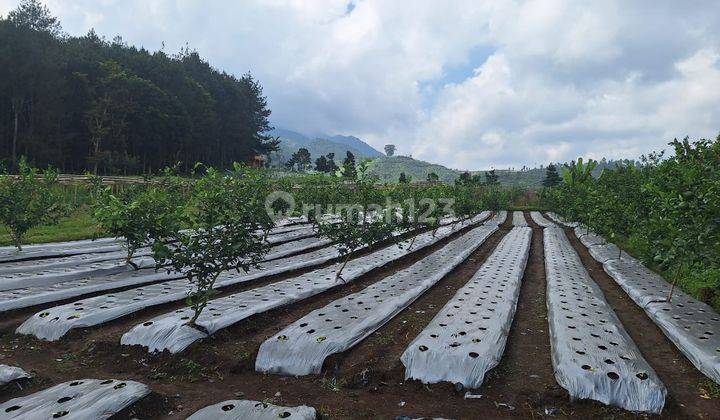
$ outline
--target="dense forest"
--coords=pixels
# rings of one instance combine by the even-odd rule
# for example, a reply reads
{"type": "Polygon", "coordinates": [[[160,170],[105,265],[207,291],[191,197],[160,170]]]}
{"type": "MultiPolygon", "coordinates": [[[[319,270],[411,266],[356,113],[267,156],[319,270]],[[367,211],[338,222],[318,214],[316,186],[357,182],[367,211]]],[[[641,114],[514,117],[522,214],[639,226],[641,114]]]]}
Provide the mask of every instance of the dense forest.
{"type": "Polygon", "coordinates": [[[238,77],[214,69],[195,52],[187,48],[171,56],[162,51],[152,52],[127,45],[119,36],[109,42],[92,31],[80,38],[64,34],[59,22],[38,0],[26,0],[6,17],[0,17],[0,157],[5,167],[14,170],[20,157],[24,155],[36,166],[53,166],[66,173],[132,174],[152,172],[180,161],[185,172],[197,161],[224,168],[234,161],[246,161],[255,154],[274,149],[276,141],[266,134],[271,128],[268,120],[270,113],[260,83],[249,74],[238,77]]]}

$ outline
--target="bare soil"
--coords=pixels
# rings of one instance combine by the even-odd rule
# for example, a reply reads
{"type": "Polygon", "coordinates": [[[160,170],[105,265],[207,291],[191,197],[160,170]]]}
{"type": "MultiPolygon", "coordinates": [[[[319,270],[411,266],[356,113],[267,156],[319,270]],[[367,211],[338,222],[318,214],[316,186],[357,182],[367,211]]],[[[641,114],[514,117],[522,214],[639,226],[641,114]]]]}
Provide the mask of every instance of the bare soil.
{"type": "MultiPolygon", "coordinates": [[[[414,263],[456,237],[459,233],[400,261],[372,272],[354,282],[298,303],[254,316],[193,345],[181,354],[150,354],[140,347],[119,346],[119,337],[137,323],[182,306],[182,302],[155,307],[95,328],[74,331],[58,342],[47,342],[13,334],[15,327],[42,307],[15,312],[0,319],[0,363],[22,366],[36,375],[32,382],[0,389],[0,401],[35,392],[57,383],[80,378],[119,378],[141,381],[155,392],[114,418],[184,418],[202,407],[229,399],[252,399],[290,406],[304,404],[315,407],[323,418],[384,418],[433,416],[460,419],[517,417],[526,418],[642,418],[647,417],[590,401],[570,401],[566,392],[555,383],[551,364],[545,298],[545,275],[542,230],[525,214],[533,230],[532,244],[514,321],[501,364],[489,373],[482,387],[475,390],[459,389],[448,383],[429,385],[404,380],[404,368],[399,359],[404,349],[484,262],[510,228],[510,214],[504,225],[461,265],[375,333],[349,351],[328,358],[321,374],[295,378],[261,374],[254,372],[254,360],[261,343],[300,317],[339,298],[358,291],[414,263]],[[483,396],[476,399],[463,399],[467,391],[483,396]]],[[[708,400],[701,397],[704,378],[677,350],[647,317],[602,270],[570,231],[569,236],[594,280],[598,283],[630,334],[668,388],[668,398],[662,418],[720,418],[720,399],[708,400]]],[[[224,290],[223,295],[286,278],[276,277],[224,290]]]]}

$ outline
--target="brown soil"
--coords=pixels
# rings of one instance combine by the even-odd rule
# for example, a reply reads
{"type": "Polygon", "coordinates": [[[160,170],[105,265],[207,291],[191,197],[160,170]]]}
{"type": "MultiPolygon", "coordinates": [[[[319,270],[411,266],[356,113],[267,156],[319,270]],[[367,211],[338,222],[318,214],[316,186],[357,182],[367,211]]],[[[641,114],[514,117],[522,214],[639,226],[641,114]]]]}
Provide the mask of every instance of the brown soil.
{"type": "MultiPolygon", "coordinates": [[[[341,297],[355,292],[417,261],[448,242],[450,238],[387,267],[377,270],[350,284],[326,292],[302,302],[254,316],[193,345],[181,354],[149,354],[141,348],[119,346],[119,336],[137,323],[182,306],[183,302],[155,307],[96,328],[75,331],[60,341],[51,343],[11,334],[17,325],[37,310],[16,313],[11,319],[0,321],[0,363],[15,364],[35,372],[36,378],[24,388],[10,387],[0,391],[0,401],[37,391],[56,383],[83,377],[132,379],[145,383],[153,389],[154,394],[119,414],[116,418],[182,418],[205,406],[229,399],[255,399],[289,406],[305,404],[315,407],[321,415],[330,418],[381,418],[433,416],[462,419],[509,417],[535,418],[556,417],[599,418],[629,418],[644,417],[589,401],[570,402],[566,392],[555,383],[551,362],[545,302],[545,282],[542,231],[525,215],[533,229],[532,244],[514,321],[502,363],[489,373],[483,386],[471,393],[483,395],[480,399],[464,400],[465,390],[458,390],[451,384],[424,385],[416,381],[404,381],[404,368],[399,360],[400,354],[415,336],[483,263],[509,228],[510,219],[465,262],[379,330],[351,350],[328,359],[321,374],[296,378],[259,374],[254,371],[254,360],[261,343],[298,318],[341,297]]],[[[668,387],[669,397],[663,417],[718,417],[718,400],[706,401],[699,397],[698,382],[703,378],[645,316],[598,267],[581,246],[580,255],[641,350],[668,387]]],[[[227,294],[280,279],[275,278],[223,291],[227,294]]]]}

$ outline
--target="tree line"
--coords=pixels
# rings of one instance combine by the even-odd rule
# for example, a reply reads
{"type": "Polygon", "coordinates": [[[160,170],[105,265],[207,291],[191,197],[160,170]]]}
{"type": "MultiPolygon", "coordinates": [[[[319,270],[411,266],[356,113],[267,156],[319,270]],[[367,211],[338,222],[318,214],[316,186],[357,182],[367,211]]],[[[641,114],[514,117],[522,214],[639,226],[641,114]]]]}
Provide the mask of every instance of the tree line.
{"type": "Polygon", "coordinates": [[[265,134],[271,129],[268,118],[270,114],[260,83],[249,73],[239,77],[215,69],[196,52],[186,48],[173,56],[161,51],[154,52],[128,45],[119,36],[109,42],[91,30],[86,36],[74,37],[63,33],[60,23],[39,0],[25,0],[5,18],[0,17],[0,160],[16,173],[21,155],[37,166],[53,166],[66,173],[134,174],[155,172],[161,168],[182,162],[181,170],[188,173],[196,161],[221,168],[231,167],[233,161],[248,161],[256,154],[262,154],[277,148],[277,140],[265,134]]]}
{"type": "Polygon", "coordinates": [[[562,178],[558,179],[555,168],[549,170],[545,181],[547,186],[542,195],[546,206],[570,220],[577,221],[620,246],[666,276],[671,281],[702,300],[720,309],[720,136],[714,140],[700,140],[692,142],[687,138],[670,142],[673,154],[653,153],[641,158],[639,163],[630,161],[626,164],[604,169],[597,177],[593,175],[601,163],[592,160],[585,162],[581,159],[561,167],[562,178]]]}

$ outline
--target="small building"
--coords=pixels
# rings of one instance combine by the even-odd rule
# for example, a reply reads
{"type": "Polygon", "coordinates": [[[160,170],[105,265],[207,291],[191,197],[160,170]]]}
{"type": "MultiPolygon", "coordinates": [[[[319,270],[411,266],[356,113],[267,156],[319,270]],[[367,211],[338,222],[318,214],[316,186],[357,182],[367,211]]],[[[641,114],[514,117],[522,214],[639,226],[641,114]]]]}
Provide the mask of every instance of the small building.
{"type": "Polygon", "coordinates": [[[267,162],[267,156],[265,155],[254,155],[252,158],[250,163],[253,168],[263,168],[266,166],[267,162]]]}

